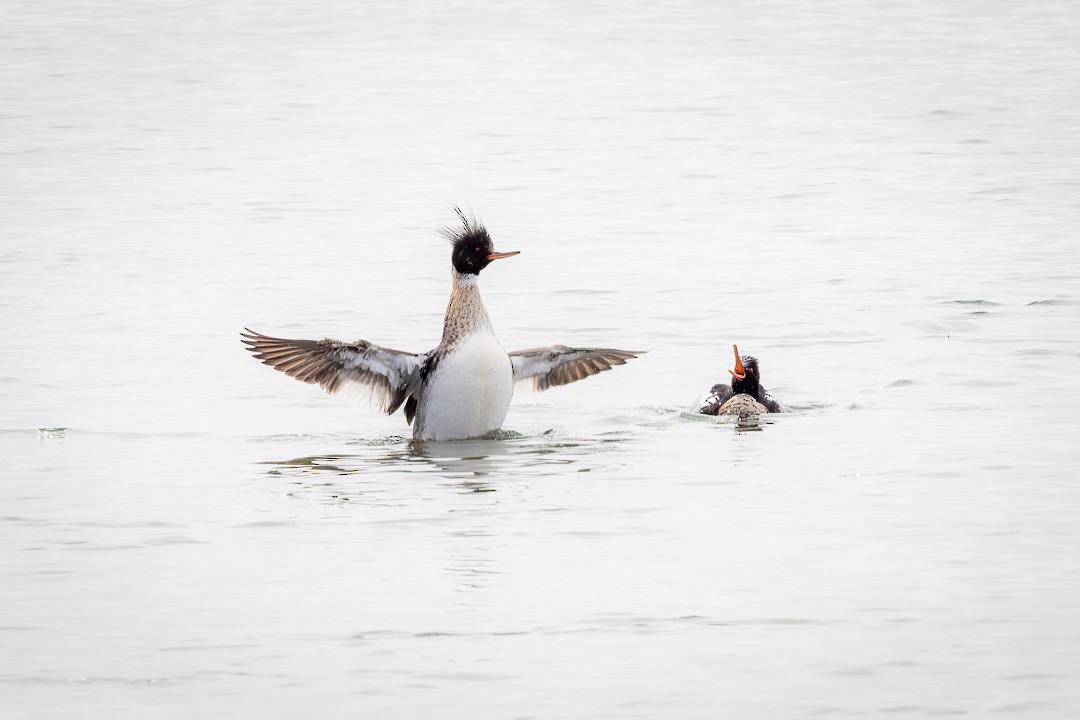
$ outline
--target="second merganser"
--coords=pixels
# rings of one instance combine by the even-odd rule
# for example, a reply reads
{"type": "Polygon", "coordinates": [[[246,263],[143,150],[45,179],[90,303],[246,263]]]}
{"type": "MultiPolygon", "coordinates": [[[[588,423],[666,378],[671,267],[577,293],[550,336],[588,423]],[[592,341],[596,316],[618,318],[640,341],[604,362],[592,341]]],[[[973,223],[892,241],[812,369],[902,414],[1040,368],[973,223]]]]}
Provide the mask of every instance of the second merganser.
{"type": "Polygon", "coordinates": [[[729,415],[743,417],[760,414],[784,412],[782,405],[770,396],[760,384],[760,372],[757,358],[748,355],[740,357],[737,345],[733,345],[735,357],[735,369],[727,371],[733,376],[730,384],[720,383],[713,386],[703,400],[698,412],[709,415],[729,415]]]}

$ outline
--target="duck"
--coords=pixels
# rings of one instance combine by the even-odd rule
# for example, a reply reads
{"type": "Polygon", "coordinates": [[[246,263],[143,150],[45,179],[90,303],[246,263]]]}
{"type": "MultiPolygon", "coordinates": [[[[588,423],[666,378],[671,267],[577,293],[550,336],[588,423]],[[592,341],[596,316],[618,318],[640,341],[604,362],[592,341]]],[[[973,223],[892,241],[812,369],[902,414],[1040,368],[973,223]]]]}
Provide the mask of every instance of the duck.
{"type": "Polygon", "coordinates": [[[328,393],[366,400],[376,409],[391,416],[401,407],[415,441],[461,440],[486,436],[502,428],[515,387],[526,386],[537,392],[572,383],[611,369],[639,356],[642,351],[558,345],[506,352],[498,341],[479,289],[479,274],[494,261],[519,255],[519,251],[496,252],[490,233],[479,219],[454,207],[461,225],[443,227],[439,232],[451,242],[451,289],[439,345],[429,352],[416,353],[383,347],[368,341],[301,340],[273,337],[245,328],[241,336],[244,346],[261,362],[302,382],[318,385],[328,393]]]}
{"type": "Polygon", "coordinates": [[[728,372],[733,376],[730,383],[717,383],[711,388],[703,399],[698,412],[707,415],[722,415],[743,417],[762,414],[783,412],[783,406],[770,396],[760,384],[760,372],[758,359],[750,355],[740,356],[737,345],[733,345],[735,360],[735,369],[728,372]]]}

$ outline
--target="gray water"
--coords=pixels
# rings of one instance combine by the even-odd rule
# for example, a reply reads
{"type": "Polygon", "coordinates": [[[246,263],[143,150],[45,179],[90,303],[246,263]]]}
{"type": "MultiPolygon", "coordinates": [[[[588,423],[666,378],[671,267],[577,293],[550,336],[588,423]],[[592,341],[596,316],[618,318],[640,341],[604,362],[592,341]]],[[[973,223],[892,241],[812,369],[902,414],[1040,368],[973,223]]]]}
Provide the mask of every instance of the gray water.
{"type": "Polygon", "coordinates": [[[0,6],[0,227],[0,718],[669,718],[964,717],[1073,718],[1080,716],[1080,530],[1076,465],[1080,392],[1080,7],[1073,2],[549,3],[57,2],[0,6]],[[650,351],[625,367],[543,395],[518,395],[499,439],[413,446],[404,421],[344,404],[255,363],[238,343],[242,326],[286,337],[358,339],[421,352],[437,344],[449,285],[448,246],[433,230],[454,220],[451,203],[469,204],[487,223],[499,248],[523,252],[484,271],[481,285],[503,346],[604,345],[650,351]],[[760,358],[764,383],[792,412],[748,424],[719,423],[687,411],[731,365],[731,343],[760,358]]]}

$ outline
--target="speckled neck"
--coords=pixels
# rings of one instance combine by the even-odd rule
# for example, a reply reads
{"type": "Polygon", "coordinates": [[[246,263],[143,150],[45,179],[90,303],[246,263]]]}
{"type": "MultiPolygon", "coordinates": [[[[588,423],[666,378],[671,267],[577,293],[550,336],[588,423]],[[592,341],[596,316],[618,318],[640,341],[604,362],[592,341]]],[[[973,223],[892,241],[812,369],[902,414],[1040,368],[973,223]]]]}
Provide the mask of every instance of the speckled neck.
{"type": "Polygon", "coordinates": [[[465,337],[477,331],[492,332],[491,321],[481,297],[478,285],[478,276],[474,274],[465,274],[452,270],[452,289],[444,320],[444,329],[441,346],[449,348],[465,337]]]}

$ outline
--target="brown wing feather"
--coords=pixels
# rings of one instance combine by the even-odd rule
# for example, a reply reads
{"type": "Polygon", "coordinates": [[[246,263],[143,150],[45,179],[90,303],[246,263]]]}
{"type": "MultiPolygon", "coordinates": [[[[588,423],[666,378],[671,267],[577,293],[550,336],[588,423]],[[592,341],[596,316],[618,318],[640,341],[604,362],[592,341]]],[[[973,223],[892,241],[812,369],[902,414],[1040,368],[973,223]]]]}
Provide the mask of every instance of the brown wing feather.
{"type": "Polygon", "coordinates": [[[614,366],[625,364],[627,360],[635,358],[643,351],[627,351],[610,348],[572,348],[561,345],[523,350],[510,353],[514,369],[514,382],[531,380],[535,391],[543,391],[550,387],[568,384],[610,369],[614,366]]]}
{"type": "Polygon", "coordinates": [[[353,391],[387,414],[395,412],[405,400],[413,388],[415,377],[426,356],[381,347],[364,340],[348,343],[327,339],[317,341],[274,338],[247,329],[246,333],[241,333],[242,341],[253,355],[265,364],[305,383],[318,384],[328,393],[335,394],[353,391]]]}

